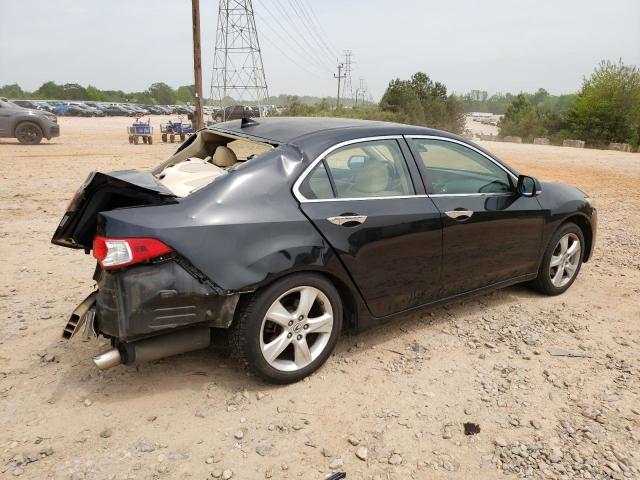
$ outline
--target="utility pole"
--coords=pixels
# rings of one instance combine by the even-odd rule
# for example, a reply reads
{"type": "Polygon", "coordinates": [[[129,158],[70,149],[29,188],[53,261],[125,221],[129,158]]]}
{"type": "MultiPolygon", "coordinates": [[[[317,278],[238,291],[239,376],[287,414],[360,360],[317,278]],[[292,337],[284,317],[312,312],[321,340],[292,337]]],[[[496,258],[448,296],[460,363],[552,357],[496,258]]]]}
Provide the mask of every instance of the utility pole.
{"type": "Polygon", "coordinates": [[[192,18],[193,40],[194,69],[195,89],[195,109],[193,121],[193,127],[197,130],[204,127],[202,107],[202,81],[201,58],[200,27],[200,21],[199,0],[192,0],[192,18]]]}
{"type": "Polygon", "coordinates": [[[344,77],[345,79],[345,75],[341,74],[342,70],[344,66],[341,62],[338,65],[338,73],[337,77],[334,73],[334,78],[338,79],[337,94],[336,109],[340,109],[340,92],[341,82],[344,77]]]}

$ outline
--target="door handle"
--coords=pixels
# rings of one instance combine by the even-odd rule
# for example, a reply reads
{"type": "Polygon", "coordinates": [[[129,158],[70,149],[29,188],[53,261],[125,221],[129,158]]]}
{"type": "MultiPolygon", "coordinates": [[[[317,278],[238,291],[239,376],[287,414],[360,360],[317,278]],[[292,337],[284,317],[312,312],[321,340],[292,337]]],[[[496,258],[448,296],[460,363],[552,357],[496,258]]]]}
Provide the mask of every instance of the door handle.
{"type": "Polygon", "coordinates": [[[473,214],[475,212],[468,210],[452,210],[454,211],[449,211],[445,212],[448,217],[449,215],[449,217],[460,221],[469,219],[473,214]]]}
{"type": "Polygon", "coordinates": [[[326,219],[330,222],[336,225],[342,226],[350,223],[363,224],[366,220],[368,216],[362,215],[342,215],[344,216],[329,217],[326,219]]]}

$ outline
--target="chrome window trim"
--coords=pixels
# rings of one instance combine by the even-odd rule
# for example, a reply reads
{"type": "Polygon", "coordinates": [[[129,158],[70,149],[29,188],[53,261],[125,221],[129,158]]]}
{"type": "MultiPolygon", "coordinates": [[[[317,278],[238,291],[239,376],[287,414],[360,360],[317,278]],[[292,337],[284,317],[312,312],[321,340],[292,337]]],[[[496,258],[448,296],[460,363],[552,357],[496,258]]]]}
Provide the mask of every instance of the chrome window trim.
{"type": "MultiPolygon", "coordinates": [[[[352,201],[380,199],[405,198],[411,198],[419,196],[417,195],[392,196],[380,197],[345,198],[317,199],[308,199],[300,193],[299,188],[313,168],[329,154],[338,149],[348,145],[372,141],[383,140],[391,140],[389,139],[400,140],[404,139],[402,135],[388,135],[382,136],[366,137],[344,141],[330,147],[317,156],[310,164],[300,175],[294,184],[293,189],[293,194],[300,203],[339,201],[352,201]]],[[[420,195],[425,197],[428,195],[420,195]]],[[[413,186],[413,178],[412,183],[413,186]]]]}
{"type": "MultiPolygon", "coordinates": [[[[489,155],[473,146],[465,142],[459,140],[446,137],[430,135],[405,135],[404,137],[407,139],[426,139],[444,141],[461,145],[479,154],[484,157],[507,173],[511,178],[517,182],[518,177],[512,172],[500,163],[495,159],[489,155]]],[[[462,195],[470,195],[468,194],[459,194],[462,195]]],[[[430,196],[436,196],[435,194],[430,196]]]]}

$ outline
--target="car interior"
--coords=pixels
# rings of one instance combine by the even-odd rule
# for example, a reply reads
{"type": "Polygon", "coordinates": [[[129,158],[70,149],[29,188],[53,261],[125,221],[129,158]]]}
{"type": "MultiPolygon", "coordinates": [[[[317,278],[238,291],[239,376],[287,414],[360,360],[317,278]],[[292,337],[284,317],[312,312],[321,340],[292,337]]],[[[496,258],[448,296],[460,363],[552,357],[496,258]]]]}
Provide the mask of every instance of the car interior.
{"type": "Polygon", "coordinates": [[[410,195],[415,192],[405,162],[404,158],[395,141],[383,141],[381,142],[367,142],[342,148],[328,155],[324,163],[319,164],[301,187],[301,193],[307,198],[314,199],[337,198],[360,198],[410,195]],[[331,180],[329,180],[324,165],[326,164],[330,170],[331,180]]]}
{"type": "Polygon", "coordinates": [[[413,139],[412,141],[419,154],[431,186],[431,192],[435,194],[463,194],[486,193],[509,193],[514,189],[509,176],[503,169],[485,157],[466,147],[451,142],[429,139],[413,139]]]}
{"type": "Polygon", "coordinates": [[[253,158],[257,155],[272,148],[270,145],[242,140],[238,140],[212,132],[202,131],[197,135],[190,137],[174,155],[154,169],[152,172],[160,182],[178,197],[184,197],[205,186],[238,164],[253,158]]]}

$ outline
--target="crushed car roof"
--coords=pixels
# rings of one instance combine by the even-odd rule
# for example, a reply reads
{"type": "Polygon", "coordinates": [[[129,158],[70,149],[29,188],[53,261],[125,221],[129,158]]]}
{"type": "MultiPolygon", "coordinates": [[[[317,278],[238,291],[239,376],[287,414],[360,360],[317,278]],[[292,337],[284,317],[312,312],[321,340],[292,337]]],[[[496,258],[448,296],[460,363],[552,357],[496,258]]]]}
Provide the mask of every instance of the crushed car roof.
{"type": "Polygon", "coordinates": [[[263,117],[251,119],[257,123],[242,127],[241,120],[228,121],[206,127],[211,131],[217,131],[249,139],[264,141],[268,143],[279,144],[297,143],[302,140],[319,139],[336,135],[336,130],[340,130],[340,137],[350,132],[353,138],[384,135],[435,135],[456,138],[460,138],[450,133],[428,128],[388,122],[324,117],[263,117]]]}

